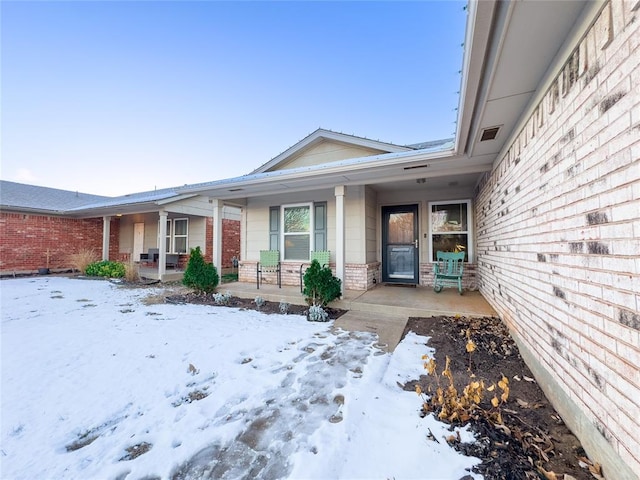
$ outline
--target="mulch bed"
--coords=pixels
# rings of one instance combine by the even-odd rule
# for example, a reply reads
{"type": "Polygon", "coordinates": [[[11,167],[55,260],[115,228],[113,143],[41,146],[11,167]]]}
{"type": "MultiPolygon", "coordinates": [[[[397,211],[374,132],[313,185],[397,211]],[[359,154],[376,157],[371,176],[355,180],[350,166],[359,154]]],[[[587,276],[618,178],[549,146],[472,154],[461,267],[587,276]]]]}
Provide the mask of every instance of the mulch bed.
{"type": "MultiPolygon", "coordinates": [[[[232,296],[226,304],[222,305],[215,302],[213,295],[207,294],[185,293],[183,294],[175,294],[164,297],[168,303],[189,303],[205,305],[232,307],[247,310],[255,310],[267,314],[282,314],[280,307],[280,302],[265,301],[261,306],[257,305],[254,300],[232,296]]],[[[308,306],[289,304],[286,310],[286,314],[301,315],[305,316],[308,310],[308,306]]],[[[338,318],[346,312],[346,310],[326,307],[324,309],[329,315],[329,320],[334,320],[338,318]]]]}
{"type": "MultiPolygon", "coordinates": [[[[546,479],[551,480],[592,480],[600,477],[599,466],[591,464],[579,442],[564,423],[547,399],[520,355],[517,346],[499,318],[442,317],[410,318],[405,330],[405,334],[410,331],[430,338],[426,345],[434,348],[438,374],[444,369],[446,356],[450,357],[450,368],[455,386],[460,393],[472,381],[483,381],[487,387],[498,382],[503,375],[509,379],[510,392],[506,403],[499,408],[504,425],[500,425],[481,414],[473,415],[468,424],[478,439],[472,443],[452,442],[453,446],[462,453],[480,458],[483,462],[474,468],[474,472],[482,474],[486,480],[546,479]],[[465,348],[469,337],[477,346],[470,355],[465,348]]],[[[434,378],[426,375],[405,385],[405,390],[414,390],[418,384],[424,392],[434,384],[434,378]]],[[[486,392],[480,406],[485,411],[496,411],[489,402],[495,393],[486,392]]],[[[444,379],[443,385],[448,385],[448,380],[444,379]]]]}

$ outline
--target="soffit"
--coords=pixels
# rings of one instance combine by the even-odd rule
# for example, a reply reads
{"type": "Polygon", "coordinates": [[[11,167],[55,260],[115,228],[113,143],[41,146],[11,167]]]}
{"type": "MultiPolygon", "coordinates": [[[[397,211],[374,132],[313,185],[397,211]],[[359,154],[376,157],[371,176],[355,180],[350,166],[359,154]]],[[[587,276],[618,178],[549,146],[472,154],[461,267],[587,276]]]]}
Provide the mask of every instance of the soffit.
{"type": "Polygon", "coordinates": [[[467,141],[467,151],[470,156],[498,154],[539,87],[547,71],[588,2],[569,0],[558,0],[553,2],[522,1],[496,3],[493,15],[492,34],[486,54],[478,97],[467,141]],[[480,142],[480,136],[483,129],[501,125],[497,139],[480,142]]]}

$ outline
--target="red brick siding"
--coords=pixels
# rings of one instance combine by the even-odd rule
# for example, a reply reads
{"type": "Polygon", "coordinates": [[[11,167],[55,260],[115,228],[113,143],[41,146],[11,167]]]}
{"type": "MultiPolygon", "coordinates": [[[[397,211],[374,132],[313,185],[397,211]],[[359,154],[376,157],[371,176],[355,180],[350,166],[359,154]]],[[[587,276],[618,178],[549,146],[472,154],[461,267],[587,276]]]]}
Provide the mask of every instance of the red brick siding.
{"type": "MultiPolygon", "coordinates": [[[[232,257],[239,258],[240,248],[240,221],[228,219],[223,219],[222,222],[223,237],[222,242],[222,268],[228,268],[232,267],[232,257]]],[[[206,262],[213,262],[212,254],[213,246],[213,219],[208,216],[206,224],[206,251],[204,257],[206,262]]],[[[179,260],[182,268],[182,256],[179,260]]],[[[185,267],[188,260],[187,255],[185,261],[185,267]]]]}
{"type": "Polygon", "coordinates": [[[223,235],[222,246],[222,267],[227,268],[232,267],[232,259],[234,256],[239,259],[240,251],[240,221],[228,219],[223,219],[222,222],[223,235]]]}
{"type": "MultiPolygon", "coordinates": [[[[212,252],[213,248],[213,217],[207,217],[206,222],[206,234],[205,232],[206,245],[204,258],[206,262],[211,263],[213,262],[212,252]]],[[[188,257],[187,260],[188,263],[188,257]]]]}
{"type": "MultiPolygon", "coordinates": [[[[0,212],[0,273],[29,272],[47,266],[47,249],[49,253],[49,268],[54,270],[71,268],[68,258],[70,254],[86,249],[94,249],[100,256],[102,249],[102,236],[103,222],[102,218],[76,219],[53,216],[0,212]]],[[[110,229],[110,258],[117,259],[119,231],[119,220],[112,219],[110,229]]]]}

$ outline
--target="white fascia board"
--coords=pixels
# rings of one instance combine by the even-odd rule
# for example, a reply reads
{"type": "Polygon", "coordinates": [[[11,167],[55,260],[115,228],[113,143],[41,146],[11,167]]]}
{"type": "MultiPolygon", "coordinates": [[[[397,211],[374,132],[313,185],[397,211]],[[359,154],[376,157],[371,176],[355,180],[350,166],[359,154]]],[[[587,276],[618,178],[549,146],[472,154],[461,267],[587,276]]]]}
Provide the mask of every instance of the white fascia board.
{"type": "Polygon", "coordinates": [[[489,84],[482,81],[488,55],[489,40],[493,31],[493,23],[496,6],[496,2],[491,0],[483,1],[469,1],[468,6],[468,17],[465,38],[465,44],[457,121],[456,126],[455,151],[460,154],[465,153],[473,118],[479,118],[475,113],[478,103],[478,99],[484,92],[479,92],[483,82],[486,90],[489,84]]]}
{"type": "Polygon", "coordinates": [[[169,198],[167,199],[163,199],[159,201],[155,202],[159,206],[173,203],[187,199],[192,198],[197,196],[197,194],[180,194],[176,197],[169,198]]]}

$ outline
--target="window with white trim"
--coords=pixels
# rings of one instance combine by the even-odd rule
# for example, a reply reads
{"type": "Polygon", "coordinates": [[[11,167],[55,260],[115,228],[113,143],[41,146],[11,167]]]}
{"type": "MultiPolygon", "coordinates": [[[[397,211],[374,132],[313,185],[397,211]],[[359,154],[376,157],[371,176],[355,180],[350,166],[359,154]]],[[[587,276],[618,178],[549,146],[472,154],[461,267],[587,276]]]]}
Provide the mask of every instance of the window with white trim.
{"type": "Polygon", "coordinates": [[[327,205],[325,201],[315,203],[304,203],[270,207],[269,212],[269,249],[274,250],[280,250],[282,260],[289,261],[308,260],[311,250],[326,250],[327,228],[327,205]]]}
{"type": "Polygon", "coordinates": [[[166,231],[165,244],[165,252],[168,253],[172,253],[171,248],[171,239],[172,221],[171,219],[167,219],[166,231]]]}
{"type": "Polygon", "coordinates": [[[430,217],[429,228],[429,244],[430,258],[435,261],[437,251],[452,252],[458,252],[462,251],[466,252],[465,262],[472,261],[473,256],[472,233],[472,212],[470,200],[429,202],[430,217]]]}
{"type": "Polygon", "coordinates": [[[165,253],[188,253],[188,218],[178,218],[176,219],[167,219],[165,243],[165,253]]]}
{"type": "Polygon", "coordinates": [[[312,209],[312,204],[302,204],[282,206],[282,244],[283,260],[308,260],[310,251],[313,250],[313,237],[311,234],[313,218],[312,209]]]}
{"type": "Polygon", "coordinates": [[[173,224],[173,253],[187,253],[188,249],[188,218],[180,218],[178,219],[174,219],[173,224]]]}

